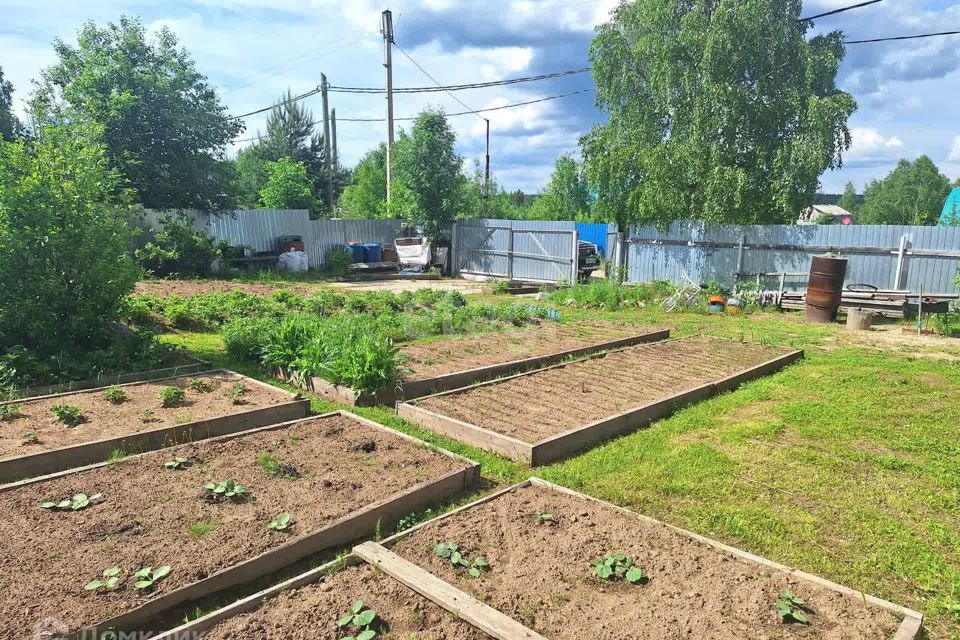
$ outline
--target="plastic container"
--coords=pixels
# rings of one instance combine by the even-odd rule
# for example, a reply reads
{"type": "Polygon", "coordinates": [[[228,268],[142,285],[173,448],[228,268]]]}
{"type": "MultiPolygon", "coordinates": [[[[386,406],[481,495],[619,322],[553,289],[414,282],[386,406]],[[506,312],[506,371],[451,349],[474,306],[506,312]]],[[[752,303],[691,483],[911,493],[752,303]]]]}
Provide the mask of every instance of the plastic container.
{"type": "Polygon", "coordinates": [[[744,303],[741,299],[732,297],[726,301],[726,312],[729,314],[738,314],[742,312],[744,308],[744,303]]]}
{"type": "Polygon", "coordinates": [[[378,243],[366,243],[362,245],[365,252],[365,262],[370,263],[377,263],[382,262],[382,245],[378,243]]]}
{"type": "Polygon", "coordinates": [[[727,301],[725,296],[721,295],[712,295],[708,297],[708,310],[713,313],[724,313],[727,301]]]}
{"type": "Polygon", "coordinates": [[[361,263],[365,261],[365,251],[363,245],[357,242],[348,242],[343,245],[344,250],[351,254],[353,263],[361,263]]]}

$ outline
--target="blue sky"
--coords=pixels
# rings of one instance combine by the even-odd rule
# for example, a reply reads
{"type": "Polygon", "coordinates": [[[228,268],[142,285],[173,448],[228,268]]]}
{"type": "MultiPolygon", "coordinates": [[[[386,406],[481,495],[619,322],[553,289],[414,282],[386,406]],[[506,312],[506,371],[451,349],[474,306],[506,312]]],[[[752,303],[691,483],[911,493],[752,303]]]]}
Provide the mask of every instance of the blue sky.
{"type": "MultiPolygon", "coordinates": [[[[170,27],[194,56],[200,69],[220,88],[221,98],[234,114],[271,104],[287,87],[299,93],[317,85],[322,71],[333,85],[383,86],[382,41],[378,32],[380,10],[393,9],[397,44],[444,84],[502,79],[585,66],[594,26],[605,19],[616,0],[416,0],[335,2],[326,0],[173,0],[161,3],[108,0],[0,0],[0,65],[15,86],[18,105],[31,91],[30,80],[55,60],[50,43],[56,36],[70,41],[85,19],[103,23],[124,13],[139,15],[150,28],[170,27]]],[[[850,123],[855,140],[842,170],[823,175],[823,191],[838,192],[849,179],[860,189],[868,179],[884,176],[901,157],[930,156],[951,179],[960,176],[960,123],[955,100],[960,88],[960,36],[897,43],[850,46],[838,83],[857,98],[860,108],[850,123]]],[[[491,113],[492,170],[503,187],[536,192],[545,182],[559,153],[577,151],[577,139],[602,117],[589,94],[491,113]]],[[[960,29],[960,3],[943,0],[890,0],[818,22],[818,29],[841,29],[854,39],[960,29]]],[[[470,108],[480,109],[593,87],[589,73],[555,80],[457,93],[470,108]]],[[[386,137],[384,124],[340,122],[338,138],[342,161],[349,165],[386,137]]],[[[383,97],[336,94],[330,100],[339,117],[383,117],[383,97]]],[[[459,137],[459,151],[469,159],[483,156],[483,121],[474,115],[452,118],[459,137]]],[[[439,106],[450,112],[465,110],[446,94],[396,96],[395,115],[414,115],[426,105],[439,106]]],[[[431,83],[401,52],[394,52],[395,86],[423,86],[431,83]]],[[[804,13],[811,14],[850,4],[854,0],[806,0],[804,13]]],[[[255,134],[264,117],[247,118],[248,129],[241,139],[255,134]]],[[[320,96],[305,101],[320,116],[320,96]]]]}

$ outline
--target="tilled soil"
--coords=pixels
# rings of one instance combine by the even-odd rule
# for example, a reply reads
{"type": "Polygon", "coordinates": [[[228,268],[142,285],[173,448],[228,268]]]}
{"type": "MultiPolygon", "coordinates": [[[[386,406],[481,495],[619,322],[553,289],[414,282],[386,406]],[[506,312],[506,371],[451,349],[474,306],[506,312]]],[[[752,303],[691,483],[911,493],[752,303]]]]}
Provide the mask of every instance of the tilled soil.
{"type": "Polygon", "coordinates": [[[291,401],[291,396],[283,391],[251,383],[234,374],[217,373],[186,376],[155,382],[147,382],[121,387],[129,398],[117,405],[104,398],[103,391],[82,392],[34,401],[18,401],[22,416],[0,422],[0,458],[16,457],[83,443],[234,414],[291,401]],[[72,428],[58,421],[50,409],[56,405],[70,405],[80,409],[85,419],[72,428]],[[185,389],[187,399],[176,407],[161,407],[160,391],[169,385],[185,389]],[[234,404],[228,394],[237,382],[244,384],[246,391],[240,404],[234,404]],[[208,391],[195,391],[189,388],[193,379],[200,379],[209,383],[212,388],[208,391]]]}
{"type": "Polygon", "coordinates": [[[393,547],[393,551],[552,640],[612,639],[677,640],[683,639],[744,640],[800,639],[837,640],[875,640],[892,638],[900,621],[886,610],[865,607],[863,601],[740,559],[682,535],[661,524],[649,523],[604,505],[543,488],[531,487],[520,489],[416,531],[393,547]],[[593,576],[590,562],[617,551],[634,557],[648,579],[644,584],[601,583],[593,576]],[[469,559],[483,554],[492,569],[477,580],[434,554],[431,548],[439,542],[458,542],[469,559]],[[810,626],[782,623],[773,605],[784,587],[806,599],[810,626]],[[551,514],[557,522],[539,524],[537,514],[551,514]]]}
{"type": "Polygon", "coordinates": [[[405,357],[404,367],[410,371],[403,375],[404,380],[418,380],[469,369],[537,356],[549,355],[598,343],[640,334],[655,329],[643,326],[597,321],[572,324],[545,323],[533,328],[500,333],[440,340],[425,343],[404,345],[401,350],[405,357]]]}
{"type": "Polygon", "coordinates": [[[218,624],[203,638],[210,640],[315,640],[337,639],[350,634],[336,628],[337,622],[357,599],[362,599],[367,607],[378,614],[372,627],[381,636],[406,640],[486,640],[488,636],[450,614],[435,604],[368,565],[359,565],[324,578],[321,582],[285,592],[267,602],[259,610],[238,615],[218,624]]]}
{"type": "Polygon", "coordinates": [[[418,400],[415,404],[428,410],[531,443],[595,421],[726,377],[784,354],[786,350],[700,336],[646,344],[588,359],[452,394],[418,400]]]}
{"type": "Polygon", "coordinates": [[[279,289],[288,289],[300,294],[304,294],[316,289],[316,286],[302,285],[291,285],[287,283],[268,284],[235,282],[227,280],[187,280],[162,279],[158,280],[144,280],[135,284],[134,295],[150,295],[160,297],[168,297],[172,295],[186,297],[208,293],[227,293],[233,291],[240,291],[251,294],[267,296],[279,289]]]}
{"type": "Polygon", "coordinates": [[[456,460],[339,415],[308,421],[279,430],[247,435],[221,442],[199,442],[131,458],[120,463],[0,492],[0,585],[4,615],[0,621],[0,638],[24,638],[37,621],[51,616],[73,628],[102,621],[140,605],[152,595],[134,591],[132,574],[144,566],[171,565],[172,573],[156,587],[155,594],[164,594],[291,540],[313,533],[342,516],[462,467],[456,460]],[[203,494],[204,484],[232,479],[248,488],[249,501],[210,503],[203,494]],[[81,511],[48,511],[39,509],[40,503],[67,498],[79,492],[103,494],[105,500],[81,511]],[[122,568],[123,588],[113,593],[90,593],[83,587],[109,567],[122,568]],[[267,524],[280,513],[290,513],[295,524],[287,533],[268,530],[267,524]],[[190,458],[192,466],[179,472],[164,468],[164,463],[178,456],[190,458]],[[281,468],[281,476],[269,474],[263,456],[270,456],[281,468]]]}

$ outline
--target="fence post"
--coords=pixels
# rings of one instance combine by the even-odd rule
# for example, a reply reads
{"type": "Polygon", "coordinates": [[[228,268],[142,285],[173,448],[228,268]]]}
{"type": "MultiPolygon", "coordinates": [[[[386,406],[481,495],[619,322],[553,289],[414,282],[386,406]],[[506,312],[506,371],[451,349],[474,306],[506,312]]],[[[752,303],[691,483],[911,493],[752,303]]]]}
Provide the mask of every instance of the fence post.
{"type": "Polygon", "coordinates": [[[578,269],[579,247],[579,232],[574,228],[571,233],[572,239],[572,253],[571,276],[570,283],[572,287],[578,283],[578,269]]]}
{"type": "Polygon", "coordinates": [[[456,277],[459,275],[460,267],[459,258],[458,235],[459,223],[454,223],[452,227],[451,236],[450,259],[450,277],[456,277]]]}
{"type": "Polygon", "coordinates": [[[906,234],[902,234],[900,239],[895,272],[893,276],[891,287],[894,291],[900,290],[900,286],[902,279],[902,270],[905,253],[907,238],[906,234]]]}
{"type": "Polygon", "coordinates": [[[511,227],[507,230],[508,234],[507,255],[507,281],[513,281],[514,265],[514,230],[511,223],[511,227]]]}

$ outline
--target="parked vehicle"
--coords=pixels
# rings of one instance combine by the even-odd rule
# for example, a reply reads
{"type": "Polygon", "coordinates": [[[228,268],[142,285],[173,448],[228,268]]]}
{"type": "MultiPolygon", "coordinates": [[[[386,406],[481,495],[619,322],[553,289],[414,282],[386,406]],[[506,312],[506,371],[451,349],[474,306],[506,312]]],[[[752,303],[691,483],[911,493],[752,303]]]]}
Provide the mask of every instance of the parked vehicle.
{"type": "Polygon", "coordinates": [[[601,257],[597,245],[590,242],[580,240],[578,250],[578,263],[577,267],[579,279],[584,280],[589,278],[593,272],[599,269],[601,265],[601,257]]]}

